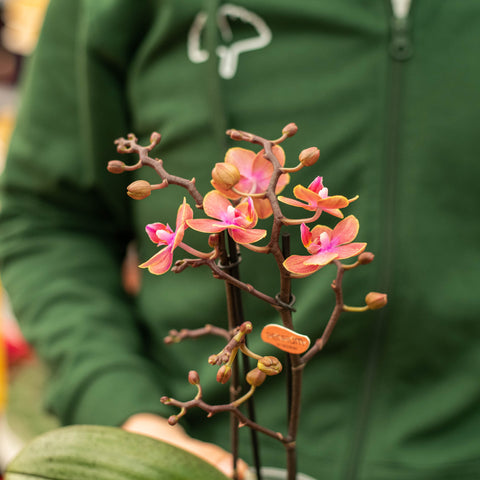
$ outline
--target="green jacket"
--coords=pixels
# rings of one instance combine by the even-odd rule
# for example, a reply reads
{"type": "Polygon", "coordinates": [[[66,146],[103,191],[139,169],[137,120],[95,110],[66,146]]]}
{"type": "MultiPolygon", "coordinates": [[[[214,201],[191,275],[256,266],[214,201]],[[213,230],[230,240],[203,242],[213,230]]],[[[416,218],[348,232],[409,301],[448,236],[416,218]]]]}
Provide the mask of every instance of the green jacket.
{"type": "MultiPolygon", "coordinates": [[[[126,185],[138,178],[157,182],[154,172],[148,169],[112,176],[105,168],[110,159],[119,158],[112,141],[132,131],[145,143],[153,130],[164,136],[155,153],[171,173],[196,179],[200,191],[208,192],[212,164],[221,161],[232,142],[223,132],[234,127],[275,139],[287,123],[296,121],[300,132],[284,144],[288,165],[295,166],[300,149],[317,145],[323,153],[318,164],[293,176],[283,195],[291,196],[291,187],[322,174],[331,194],[361,197],[345,211],[361,221],[359,238],[377,255],[374,263],[345,274],[345,302],[360,306],[367,291],[386,291],[390,297],[387,309],[343,316],[325,350],[306,367],[299,451],[300,470],[321,479],[344,480],[478,479],[480,475],[480,296],[474,287],[480,284],[478,201],[480,73],[478,50],[480,1],[413,0],[408,21],[394,20],[389,1],[316,0],[239,0],[234,6],[216,1],[52,0],[38,47],[25,78],[21,107],[2,184],[0,246],[2,279],[27,337],[53,368],[47,404],[65,423],[119,424],[132,414],[147,411],[169,416],[177,411],[158,402],[163,394],[187,401],[196,393],[185,377],[192,367],[199,371],[206,399],[226,399],[226,387],[215,383],[215,368],[207,364],[208,356],[222,349],[222,340],[204,338],[167,347],[162,340],[171,328],[193,328],[226,321],[224,287],[203,268],[157,277],[143,270],[141,294],[131,299],[122,290],[120,268],[127,242],[136,239],[141,262],[157,251],[143,230],[147,222],[173,223],[185,191],[173,186],[138,202],[125,195],[126,185]],[[223,21],[230,21],[232,40],[223,21]]],[[[320,335],[335,301],[329,285],[336,271],[330,265],[307,279],[294,281],[296,330],[314,340],[320,335]]],[[[283,432],[283,380],[275,376],[257,391],[257,420],[283,432]]],[[[271,259],[244,251],[241,277],[272,296],[279,290],[271,259]]],[[[189,412],[184,421],[189,433],[228,446],[225,414],[206,419],[204,412],[189,412]]],[[[280,322],[274,309],[245,294],[245,317],[254,323],[251,348],[269,355],[276,351],[258,339],[263,324],[280,322]]],[[[262,437],[262,457],[265,464],[283,466],[282,446],[262,437]]],[[[248,431],[241,431],[242,456],[249,460],[248,431]]],[[[295,226],[292,253],[305,254],[295,226]]],[[[319,220],[333,224],[325,213],[319,220]]],[[[207,248],[199,234],[198,246],[207,248]]]]}

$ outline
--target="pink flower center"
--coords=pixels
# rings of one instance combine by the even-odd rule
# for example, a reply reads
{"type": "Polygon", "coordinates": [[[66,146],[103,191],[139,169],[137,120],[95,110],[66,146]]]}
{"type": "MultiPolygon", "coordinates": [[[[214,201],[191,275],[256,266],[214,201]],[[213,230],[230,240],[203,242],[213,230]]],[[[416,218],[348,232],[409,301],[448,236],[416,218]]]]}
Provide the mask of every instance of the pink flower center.
{"type": "Polygon", "coordinates": [[[314,255],[321,252],[325,253],[333,251],[337,247],[336,242],[331,242],[330,235],[326,232],[322,232],[319,237],[312,241],[312,243],[306,248],[310,253],[314,255]]]}
{"type": "Polygon", "coordinates": [[[224,223],[231,225],[236,223],[235,222],[235,221],[238,215],[237,211],[233,206],[229,205],[222,219],[224,223]]]}
{"type": "Polygon", "coordinates": [[[167,245],[172,242],[173,242],[175,235],[171,230],[162,229],[161,231],[160,229],[155,232],[157,238],[159,242],[157,243],[167,245]]]}

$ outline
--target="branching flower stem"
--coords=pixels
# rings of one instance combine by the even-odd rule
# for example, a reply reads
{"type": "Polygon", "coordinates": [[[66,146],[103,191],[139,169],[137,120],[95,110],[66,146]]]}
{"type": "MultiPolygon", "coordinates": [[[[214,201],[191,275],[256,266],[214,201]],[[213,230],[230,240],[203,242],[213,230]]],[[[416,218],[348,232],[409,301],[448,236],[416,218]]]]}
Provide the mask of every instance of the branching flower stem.
{"type": "Polygon", "coordinates": [[[135,169],[145,165],[154,169],[164,182],[180,186],[186,189],[194,200],[197,208],[203,209],[203,197],[195,186],[195,179],[188,180],[184,178],[169,174],[163,167],[163,161],[160,159],[153,159],[147,154],[161,141],[161,134],[152,134],[150,139],[151,143],[147,146],[142,146],[138,144],[138,140],[133,134],[129,134],[126,139],[122,137],[115,141],[118,153],[136,153],[139,157],[139,162],[135,165],[135,169]]]}
{"type": "Polygon", "coordinates": [[[220,336],[224,338],[228,341],[232,338],[232,333],[225,329],[207,323],[204,327],[196,329],[182,329],[179,331],[174,329],[169,331],[169,334],[164,340],[165,343],[178,343],[186,339],[193,339],[208,335],[220,336]]]}
{"type": "Polygon", "coordinates": [[[274,439],[278,440],[284,444],[290,443],[290,438],[283,435],[279,432],[276,432],[261,425],[251,420],[239,410],[236,406],[231,404],[213,405],[208,404],[200,398],[195,398],[186,402],[182,402],[172,398],[162,397],[161,402],[166,405],[171,405],[183,409],[188,410],[192,408],[197,407],[207,412],[209,417],[221,412],[232,412],[238,419],[241,426],[247,426],[274,439]]]}

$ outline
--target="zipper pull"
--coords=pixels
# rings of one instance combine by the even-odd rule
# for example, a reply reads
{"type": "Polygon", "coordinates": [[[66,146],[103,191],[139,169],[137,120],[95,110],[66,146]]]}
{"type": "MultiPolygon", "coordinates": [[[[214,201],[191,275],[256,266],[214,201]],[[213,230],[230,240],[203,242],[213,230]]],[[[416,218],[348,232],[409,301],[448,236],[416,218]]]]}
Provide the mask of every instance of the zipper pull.
{"type": "Polygon", "coordinates": [[[389,47],[389,53],[392,58],[397,61],[406,61],[412,57],[413,53],[413,47],[411,39],[411,25],[408,16],[400,17],[392,16],[390,23],[391,35],[391,39],[389,47]]]}

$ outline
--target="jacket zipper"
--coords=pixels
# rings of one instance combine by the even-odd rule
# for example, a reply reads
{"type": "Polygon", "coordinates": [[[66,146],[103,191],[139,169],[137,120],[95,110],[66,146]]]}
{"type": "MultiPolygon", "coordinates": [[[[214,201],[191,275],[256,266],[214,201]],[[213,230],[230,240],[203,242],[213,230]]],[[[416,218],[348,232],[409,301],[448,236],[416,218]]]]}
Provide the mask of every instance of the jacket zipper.
{"type": "MultiPolygon", "coordinates": [[[[385,253],[382,258],[380,277],[380,290],[390,293],[392,285],[391,273],[393,265],[395,212],[396,206],[397,175],[399,150],[399,132],[403,83],[403,76],[405,64],[413,55],[409,14],[410,1],[400,16],[395,4],[395,0],[391,0],[390,9],[390,39],[388,47],[389,62],[387,108],[384,151],[383,158],[385,167],[384,176],[384,205],[383,209],[384,227],[381,235],[385,253]]],[[[386,334],[386,320],[387,309],[380,311],[373,328],[370,352],[367,365],[363,392],[360,403],[356,433],[353,439],[346,471],[345,480],[354,480],[358,478],[363,448],[367,435],[367,430],[374,390],[377,378],[381,351],[386,334]]]]}

